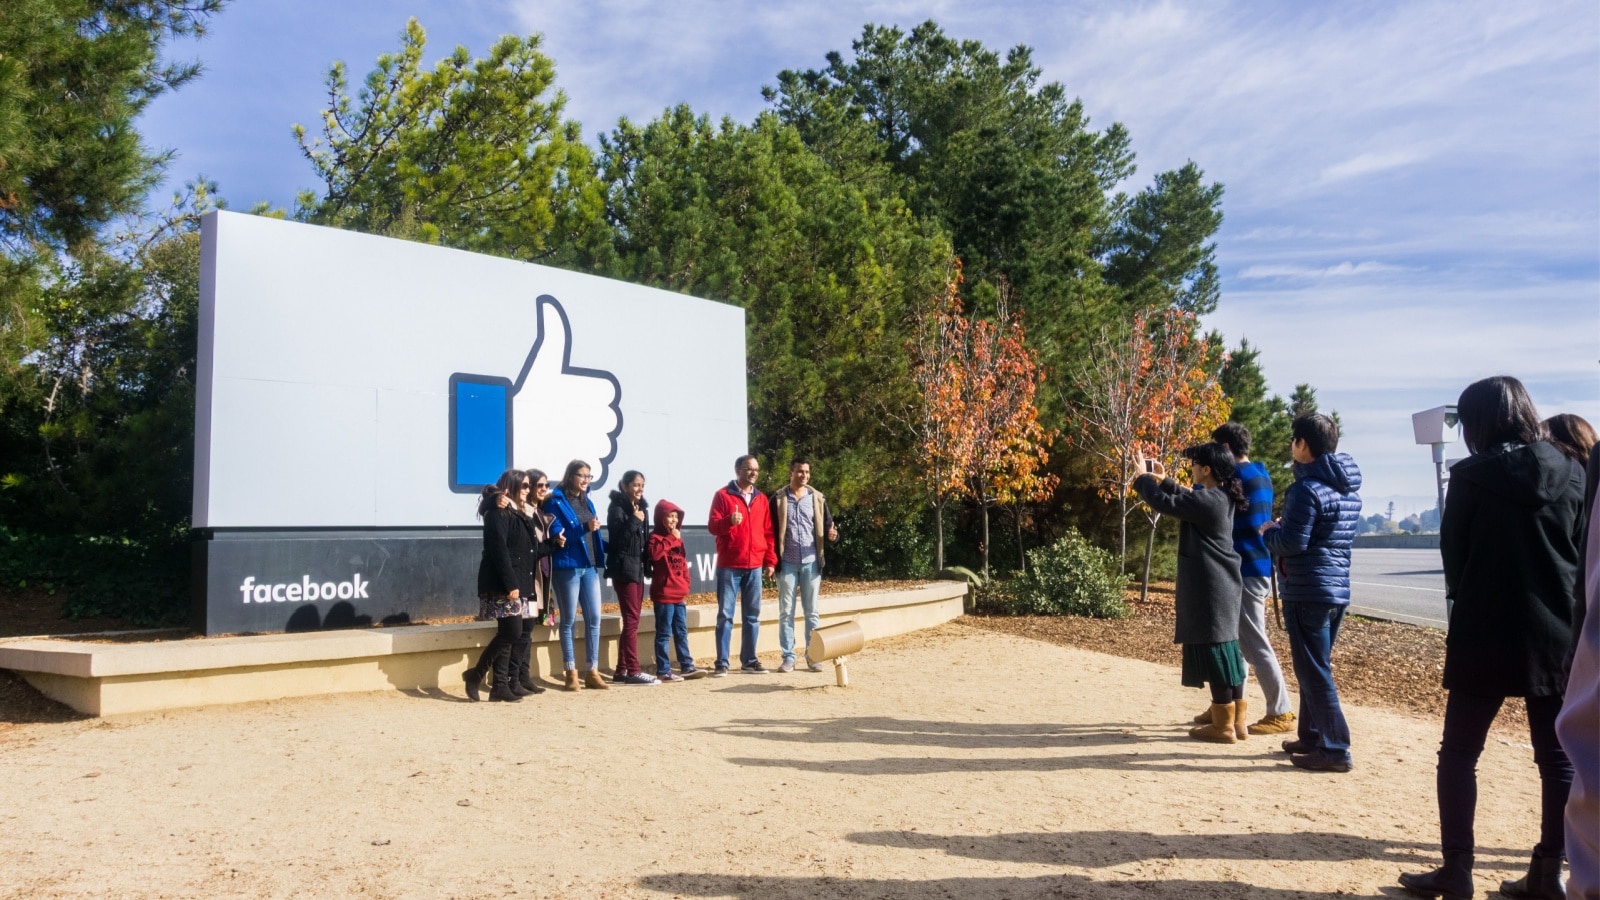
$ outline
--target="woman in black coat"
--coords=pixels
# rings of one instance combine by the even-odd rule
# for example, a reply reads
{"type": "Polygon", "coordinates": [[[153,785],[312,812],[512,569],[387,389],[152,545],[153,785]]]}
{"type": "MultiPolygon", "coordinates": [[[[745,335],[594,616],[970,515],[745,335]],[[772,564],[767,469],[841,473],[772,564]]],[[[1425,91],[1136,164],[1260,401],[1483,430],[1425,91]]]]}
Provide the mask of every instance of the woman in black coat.
{"type": "MultiPolygon", "coordinates": [[[[1175,601],[1176,622],[1175,641],[1183,647],[1182,685],[1212,688],[1211,724],[1190,729],[1191,738],[1225,744],[1246,738],[1245,665],[1237,643],[1242,584],[1240,561],[1232,540],[1233,514],[1249,509],[1230,449],[1214,442],[1184,449],[1197,487],[1189,489],[1164,476],[1162,465],[1152,460],[1148,472],[1137,477],[1132,485],[1151,510],[1180,520],[1175,601]]],[[[1135,450],[1136,467],[1145,470],[1142,454],[1135,450]]]]}
{"type": "Polygon", "coordinates": [[[493,678],[490,700],[513,702],[534,691],[524,689],[512,668],[514,651],[523,640],[524,618],[538,614],[538,567],[540,559],[560,546],[559,537],[541,540],[531,517],[539,514],[531,504],[532,483],[526,472],[514,469],[505,471],[495,485],[483,489],[477,513],[483,520],[483,553],[478,574],[479,620],[496,620],[497,630],[478,665],[463,674],[469,698],[477,700],[485,660],[492,664],[493,678]]]}
{"type": "Polygon", "coordinates": [[[1470,384],[1458,401],[1458,414],[1470,456],[1453,466],[1441,526],[1441,551],[1448,594],[1452,600],[1443,683],[1448,692],[1437,774],[1443,866],[1431,872],[1402,874],[1400,883],[1418,894],[1471,897],[1477,764],[1489,728],[1506,697],[1525,697],[1534,756],[1541,778],[1541,831],[1526,877],[1502,883],[1501,892],[1508,897],[1565,897],[1561,876],[1564,840],[1563,813],[1574,773],[1556,737],[1554,722],[1562,704],[1574,606],[1578,600],[1584,470],[1546,441],[1534,406],[1519,380],[1501,375],[1470,384]]]}
{"type": "Polygon", "coordinates": [[[657,684],[657,678],[642,671],[637,652],[637,637],[642,608],[649,532],[648,506],[643,496],[645,480],[640,472],[629,470],[623,474],[619,488],[611,492],[607,518],[608,549],[606,571],[618,599],[622,620],[618,659],[613,679],[619,683],[642,685],[657,684]]]}

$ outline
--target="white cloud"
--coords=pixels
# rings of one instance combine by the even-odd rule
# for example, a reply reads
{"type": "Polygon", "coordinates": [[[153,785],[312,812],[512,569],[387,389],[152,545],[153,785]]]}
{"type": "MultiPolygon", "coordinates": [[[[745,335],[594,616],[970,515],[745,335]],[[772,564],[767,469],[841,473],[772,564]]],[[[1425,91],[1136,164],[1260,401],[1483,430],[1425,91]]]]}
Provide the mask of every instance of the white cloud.
{"type": "Polygon", "coordinates": [[[1320,267],[1289,265],[1258,265],[1250,266],[1240,271],[1239,277],[1247,279],[1296,278],[1309,279],[1332,278],[1400,271],[1405,271],[1403,267],[1372,261],[1353,263],[1347,261],[1326,267],[1320,267]]]}
{"type": "Polygon", "coordinates": [[[1350,159],[1323,169],[1321,175],[1321,182],[1334,182],[1387,171],[1416,163],[1426,159],[1429,154],[1416,150],[1401,150],[1399,151],[1375,152],[1363,153],[1350,159]]]}

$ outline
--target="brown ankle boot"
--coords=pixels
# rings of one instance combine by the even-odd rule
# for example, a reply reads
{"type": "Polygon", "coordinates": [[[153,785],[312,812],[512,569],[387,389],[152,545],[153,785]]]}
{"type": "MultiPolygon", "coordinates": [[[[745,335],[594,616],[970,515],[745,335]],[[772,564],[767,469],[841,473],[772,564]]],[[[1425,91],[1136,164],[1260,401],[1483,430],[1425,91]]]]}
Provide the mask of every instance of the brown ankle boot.
{"type": "Polygon", "coordinates": [[[565,669],[565,676],[564,689],[568,691],[577,691],[581,689],[581,686],[577,670],[573,669],[565,669]]]}
{"type": "Polygon", "coordinates": [[[1194,716],[1191,720],[1193,724],[1202,725],[1210,724],[1212,720],[1212,716],[1211,707],[1208,705],[1206,709],[1194,716]]]}
{"type": "Polygon", "coordinates": [[[1247,710],[1247,702],[1244,698],[1233,701],[1233,725],[1235,738],[1241,741],[1246,739],[1248,735],[1246,714],[1247,710]]]}
{"type": "Polygon", "coordinates": [[[609,689],[609,685],[606,684],[600,673],[597,669],[591,669],[584,673],[584,684],[587,688],[605,690],[609,689]]]}
{"type": "Polygon", "coordinates": [[[1191,729],[1189,733],[1191,737],[1201,741],[1229,744],[1237,742],[1234,732],[1234,704],[1226,704],[1212,704],[1211,709],[1211,724],[1191,729]]]}
{"type": "Polygon", "coordinates": [[[1247,730],[1250,734],[1262,735],[1284,733],[1295,731],[1297,727],[1295,713],[1289,712],[1281,714],[1265,716],[1262,720],[1249,726],[1247,730]]]}

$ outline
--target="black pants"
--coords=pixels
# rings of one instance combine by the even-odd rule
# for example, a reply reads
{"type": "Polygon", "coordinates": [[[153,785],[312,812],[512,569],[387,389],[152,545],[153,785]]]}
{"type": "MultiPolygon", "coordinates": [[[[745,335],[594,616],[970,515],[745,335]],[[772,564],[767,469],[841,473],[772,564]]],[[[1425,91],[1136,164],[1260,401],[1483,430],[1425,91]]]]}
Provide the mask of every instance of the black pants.
{"type": "Polygon", "coordinates": [[[524,633],[523,619],[519,617],[497,618],[497,631],[480,656],[477,668],[481,671],[492,665],[495,682],[504,681],[512,674],[510,664],[513,648],[522,641],[524,633]]]}
{"type": "Polygon", "coordinates": [[[1229,704],[1235,701],[1244,699],[1244,682],[1230,686],[1213,680],[1209,685],[1213,704],[1229,704]]]}
{"type": "MultiPolygon", "coordinates": [[[[1472,853],[1475,845],[1474,824],[1477,793],[1476,766],[1491,725],[1503,703],[1503,698],[1476,696],[1455,689],[1448,694],[1437,774],[1442,851],[1472,853]]],[[[1530,738],[1541,781],[1540,840],[1533,852],[1544,857],[1564,855],[1564,812],[1573,779],[1573,767],[1557,739],[1554,723],[1563,701],[1562,696],[1526,698],[1530,738]]]]}

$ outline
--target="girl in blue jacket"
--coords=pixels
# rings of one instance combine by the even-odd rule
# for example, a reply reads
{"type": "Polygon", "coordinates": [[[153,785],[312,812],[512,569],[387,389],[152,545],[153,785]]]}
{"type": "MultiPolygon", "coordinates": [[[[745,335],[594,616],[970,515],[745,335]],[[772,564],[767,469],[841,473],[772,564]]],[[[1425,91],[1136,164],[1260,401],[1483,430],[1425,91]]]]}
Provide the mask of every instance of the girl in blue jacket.
{"type": "Polygon", "coordinates": [[[599,533],[601,522],[588,495],[591,474],[589,465],[580,459],[568,463],[559,488],[545,501],[544,512],[553,518],[550,528],[552,536],[565,535],[565,544],[552,558],[552,584],[559,610],[559,627],[565,670],[565,690],[580,690],[580,679],[575,665],[574,628],[580,604],[585,625],[586,663],[581,685],[594,689],[608,689],[598,670],[601,624],[601,573],[605,566],[606,545],[599,533]]]}

